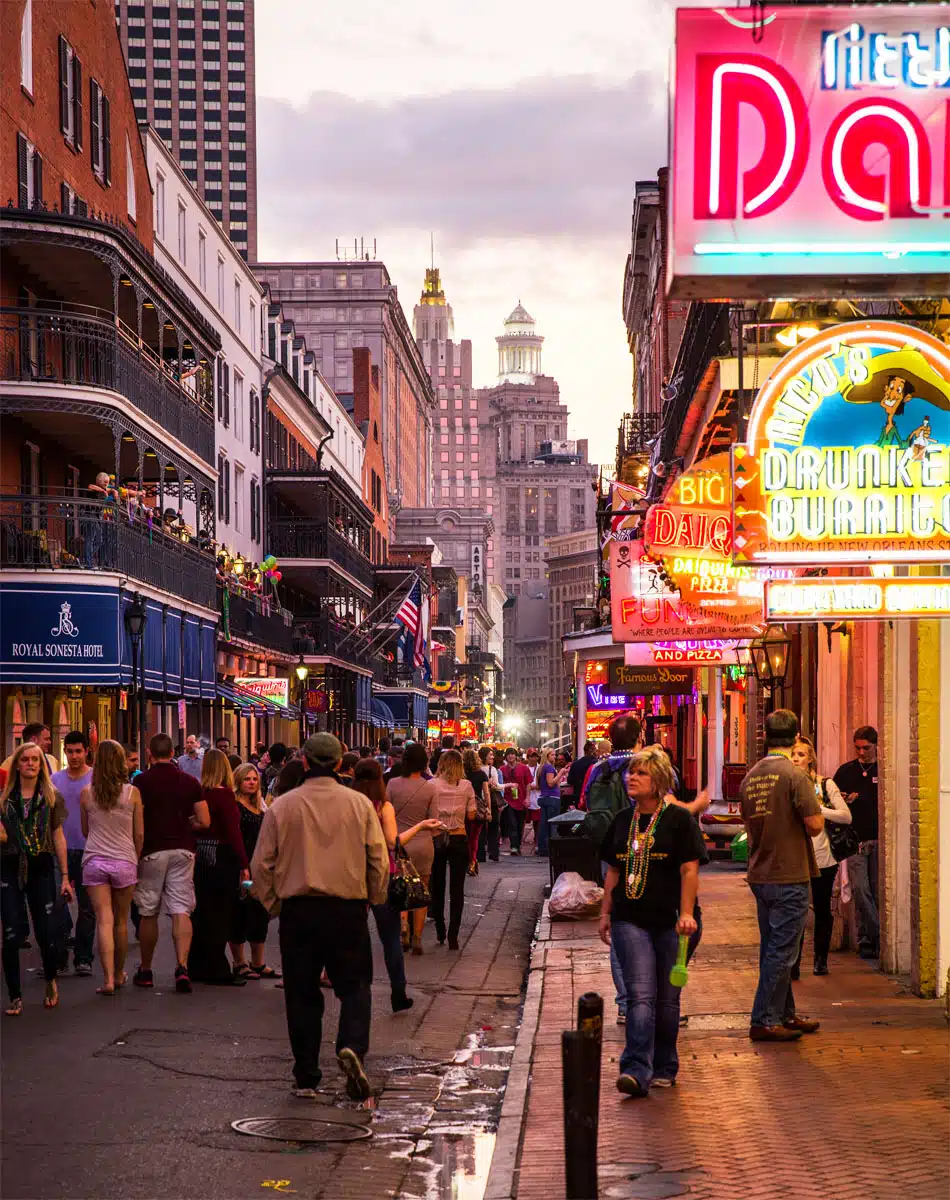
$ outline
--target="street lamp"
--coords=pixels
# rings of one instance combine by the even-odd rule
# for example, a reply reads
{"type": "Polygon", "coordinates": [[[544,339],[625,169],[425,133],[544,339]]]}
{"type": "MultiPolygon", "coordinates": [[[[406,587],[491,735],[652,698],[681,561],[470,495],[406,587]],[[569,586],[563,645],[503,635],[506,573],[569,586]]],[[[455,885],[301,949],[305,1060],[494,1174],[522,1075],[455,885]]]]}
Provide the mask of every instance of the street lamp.
{"type": "Polygon", "coordinates": [[[298,698],[300,713],[300,742],[301,748],[306,740],[306,728],[305,701],[306,682],[309,675],[309,668],[305,662],[302,653],[295,668],[295,672],[298,682],[298,698]]]}
{"type": "Polygon", "coordinates": [[[142,678],[140,686],[138,676],[138,667],[142,640],[147,617],[147,610],[145,602],[141,594],[135,593],[131,603],[125,607],[124,618],[125,626],[130,637],[132,658],[133,712],[137,712],[137,717],[133,724],[137,726],[136,737],[130,740],[138,744],[141,764],[146,763],[145,722],[144,654],[142,654],[142,678]]]}
{"type": "Polygon", "coordinates": [[[770,712],[774,707],[774,698],[775,690],[783,686],[786,677],[791,640],[782,625],[770,625],[763,636],[753,642],[751,648],[753,664],[757,681],[761,685],[770,687],[770,712]]]}

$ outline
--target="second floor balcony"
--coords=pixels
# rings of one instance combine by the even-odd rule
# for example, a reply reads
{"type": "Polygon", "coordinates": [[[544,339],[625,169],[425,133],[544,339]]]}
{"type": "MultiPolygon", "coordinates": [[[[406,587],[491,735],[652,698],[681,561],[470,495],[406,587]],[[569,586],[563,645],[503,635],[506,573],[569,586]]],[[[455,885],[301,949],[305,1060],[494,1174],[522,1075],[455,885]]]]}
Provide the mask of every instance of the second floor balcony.
{"type": "Polygon", "coordinates": [[[354,621],[337,617],[333,612],[327,611],[317,616],[296,621],[293,630],[293,652],[305,656],[330,656],[342,658],[358,666],[370,669],[377,660],[375,655],[370,651],[367,639],[358,635],[354,621]]]}
{"type": "Polygon", "coordinates": [[[210,549],[201,548],[194,533],[185,528],[174,531],[159,522],[148,522],[135,515],[129,518],[122,506],[106,501],[49,493],[42,495],[0,495],[0,568],[42,571],[86,571],[115,574],[150,585],[171,595],[211,609],[216,608],[214,557],[210,549]]]}
{"type": "Polygon", "coordinates": [[[267,534],[268,550],[280,560],[286,577],[288,568],[294,565],[298,568],[305,563],[338,569],[371,592],[373,587],[374,571],[372,562],[362,550],[340,533],[325,520],[300,517],[278,517],[268,523],[267,534]]]}
{"type": "Polygon", "coordinates": [[[217,589],[218,607],[222,617],[219,633],[225,640],[236,639],[256,643],[287,654],[295,653],[293,621],[292,614],[272,600],[266,600],[255,594],[246,594],[226,588],[218,582],[217,589]]]}

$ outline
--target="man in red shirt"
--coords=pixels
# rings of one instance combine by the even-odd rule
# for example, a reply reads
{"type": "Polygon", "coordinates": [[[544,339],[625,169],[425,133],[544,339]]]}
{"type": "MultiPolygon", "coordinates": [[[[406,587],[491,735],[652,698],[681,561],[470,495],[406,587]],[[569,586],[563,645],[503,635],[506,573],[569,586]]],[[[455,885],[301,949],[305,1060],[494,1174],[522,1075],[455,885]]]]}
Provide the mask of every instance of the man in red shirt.
{"type": "Polygon", "coordinates": [[[521,843],[528,806],[528,793],[533,781],[533,774],[526,764],[518,761],[517,751],[510,747],[505,753],[505,760],[501,770],[503,784],[511,785],[504,788],[509,811],[510,855],[521,856],[521,843]]]}

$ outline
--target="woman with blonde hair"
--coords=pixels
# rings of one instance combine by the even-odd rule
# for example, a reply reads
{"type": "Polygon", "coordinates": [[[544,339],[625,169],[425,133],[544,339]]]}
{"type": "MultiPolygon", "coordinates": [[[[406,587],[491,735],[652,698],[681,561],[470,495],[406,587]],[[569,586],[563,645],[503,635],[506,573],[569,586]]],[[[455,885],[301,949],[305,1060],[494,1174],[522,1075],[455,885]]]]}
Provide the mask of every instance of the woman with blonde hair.
{"type": "MultiPolygon", "coordinates": [[[[229,940],[234,976],[248,980],[266,978],[280,978],[280,972],[265,964],[265,946],[270,916],[262,904],[243,886],[234,892],[229,940]],[[249,942],[251,951],[251,963],[246,963],[245,946],[249,942]]],[[[254,763],[247,763],[238,767],[233,778],[241,834],[247,860],[251,862],[266,809],[261,790],[261,774],[254,763]]]]}
{"type": "Polygon", "coordinates": [[[44,753],[36,743],[23,743],[14,753],[0,800],[3,836],[0,852],[0,919],[2,923],[2,965],[10,1002],[6,1015],[19,1016],[22,1010],[19,945],[28,904],[41,954],[46,985],[44,1007],[51,1009],[58,1006],[56,929],[53,915],[56,904],[56,885],[54,855],[62,876],[61,895],[71,902],[73,895],[68,876],[67,847],[63,826],[67,813],[64,798],[54,787],[44,753]]]}
{"type": "Polygon", "coordinates": [[[541,758],[537,773],[537,779],[539,792],[540,822],[538,833],[536,854],[543,857],[548,857],[549,835],[549,823],[551,818],[559,814],[561,801],[560,786],[567,773],[566,767],[559,771],[555,764],[555,751],[551,747],[541,750],[541,758]]]}
{"type": "MultiPolygon", "coordinates": [[[[833,925],[831,902],[838,864],[832,851],[827,829],[827,823],[846,826],[852,824],[852,813],[833,779],[823,778],[818,772],[817,756],[812,740],[800,734],[790,752],[791,761],[807,773],[814,786],[826,827],[812,839],[819,876],[811,880],[812,901],[815,916],[814,931],[814,974],[821,977],[828,974],[827,960],[830,947],[833,925]]],[[[792,974],[793,979],[799,977],[803,941],[792,974]]]]}
{"type": "Polygon", "coordinates": [[[227,757],[221,750],[206,750],[203,758],[201,779],[202,799],[208,804],[211,825],[197,839],[194,879],[196,908],[192,916],[193,936],[188,962],[190,980],[208,984],[244,986],[248,981],[233,974],[225,952],[231,925],[233,899],[241,883],[250,878],[249,865],[242,837],[232,770],[227,757]]]}
{"type": "Polygon", "coordinates": [[[697,823],[686,809],[668,799],[673,785],[672,764],[659,746],[632,754],[625,779],[631,805],[615,816],[601,845],[601,857],[607,866],[600,922],[600,938],[615,951],[626,988],[626,1042],[616,1087],[623,1095],[644,1097],[651,1085],[668,1086],[674,1082],[679,1067],[676,1047],[679,1025],[680,989],[670,984],[670,972],[677,958],[678,936],[695,933],[694,909],[698,888],[698,869],[705,850],[697,823]]]}
{"type": "Polygon", "coordinates": [[[457,950],[464,900],[465,879],[468,872],[468,839],[466,833],[466,820],[473,821],[477,816],[477,800],[471,784],[466,778],[461,754],[455,748],[442,751],[435,782],[437,812],[443,831],[436,839],[431,884],[432,909],[439,945],[446,941],[445,906],[446,877],[448,873],[450,894],[448,936],[450,950],[457,950]]]}
{"type": "Polygon", "coordinates": [[[128,981],[124,968],[128,947],[128,920],[133,892],[138,876],[138,862],[144,842],[144,814],[140,792],[129,783],[126,756],[123,748],[117,741],[105,740],[98,747],[91,781],[80,796],[82,833],[87,838],[82,861],[82,879],[90,897],[96,916],[99,955],[103,971],[103,985],[97,989],[100,995],[110,996],[128,981]]]}

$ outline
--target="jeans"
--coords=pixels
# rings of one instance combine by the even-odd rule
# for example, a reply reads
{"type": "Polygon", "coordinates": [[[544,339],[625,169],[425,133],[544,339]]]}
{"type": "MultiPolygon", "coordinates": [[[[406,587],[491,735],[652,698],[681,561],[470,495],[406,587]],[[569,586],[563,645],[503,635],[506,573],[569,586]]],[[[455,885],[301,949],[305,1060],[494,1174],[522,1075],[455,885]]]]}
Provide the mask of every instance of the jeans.
{"type": "Polygon", "coordinates": [[[400,913],[391,908],[388,903],[372,906],[372,910],[383,951],[385,963],[393,992],[405,992],[406,984],[405,966],[402,945],[400,913]]]}
{"type": "Polygon", "coordinates": [[[499,813],[494,800],[492,806],[492,820],[484,824],[480,835],[478,853],[478,861],[483,862],[487,859],[498,862],[500,854],[500,826],[499,813]]]}
{"type": "MultiPolygon", "coordinates": [[[[91,965],[93,961],[96,926],[95,914],[90,897],[82,881],[82,860],[84,851],[80,849],[69,849],[67,855],[69,880],[73,886],[77,900],[78,912],[75,926],[74,965],[86,964],[91,965]]],[[[61,910],[62,916],[60,927],[60,961],[64,969],[68,962],[68,953],[65,943],[73,924],[69,906],[64,903],[61,910]]]]}
{"type": "Polygon", "coordinates": [[[542,856],[548,856],[549,840],[550,835],[549,824],[550,818],[559,815],[561,803],[559,797],[548,797],[542,796],[539,801],[540,805],[541,817],[538,835],[537,853],[542,856]]]}
{"type": "Polygon", "coordinates": [[[796,961],[807,916],[810,889],[808,883],[787,883],[781,884],[751,883],[750,887],[756,899],[760,936],[759,979],[751,1016],[751,1025],[773,1027],[795,1017],[795,1006],[791,983],[791,970],[796,961]]]}
{"type": "Polygon", "coordinates": [[[876,956],[880,947],[880,922],[877,897],[878,881],[878,841],[864,842],[859,853],[847,859],[849,877],[858,918],[859,934],[859,951],[876,956]]]}
{"type": "Polygon", "coordinates": [[[466,834],[468,841],[469,860],[471,865],[477,862],[478,847],[481,833],[485,822],[481,820],[470,821],[466,819],[466,834]]]}
{"type": "Polygon", "coordinates": [[[85,567],[90,570],[99,565],[99,559],[103,541],[102,521],[94,518],[83,521],[81,525],[81,531],[83,539],[83,558],[85,567]]]}
{"type": "Polygon", "coordinates": [[[444,940],[446,934],[445,909],[446,875],[449,875],[449,915],[448,934],[450,941],[457,940],[460,927],[464,902],[464,888],[469,862],[467,838],[463,835],[449,837],[448,846],[437,846],[435,850],[432,873],[430,881],[431,909],[439,941],[444,940]]]}
{"type": "Polygon", "coordinates": [[[42,960],[45,981],[55,980],[57,972],[56,890],[52,856],[44,852],[30,859],[26,885],[21,889],[18,878],[19,856],[4,857],[0,866],[0,920],[2,924],[2,965],[10,1000],[21,998],[20,952],[19,947],[28,904],[42,960]]]}
{"type": "MultiPolygon", "coordinates": [[[[838,863],[831,867],[821,868],[819,877],[811,879],[812,906],[815,914],[814,935],[814,957],[816,961],[827,959],[833,931],[833,919],[831,904],[834,882],[837,874],[838,863]]],[[[803,948],[803,939],[798,954],[797,965],[800,965],[803,948]]]]}
{"type": "Polygon", "coordinates": [[[658,931],[651,931],[624,921],[613,921],[611,925],[611,944],[615,949],[627,996],[626,1035],[625,1046],[620,1058],[620,1073],[632,1075],[643,1088],[648,1088],[653,1078],[674,1079],[678,1070],[677,1039],[679,1026],[680,990],[670,983],[669,976],[677,958],[678,936],[674,928],[658,931]]]}
{"type": "MultiPolygon", "coordinates": [[[[624,977],[613,939],[610,948],[610,964],[613,982],[615,987],[615,1001],[618,1008],[618,1015],[625,1016],[627,1011],[627,995],[624,977]]],[[[697,924],[697,929],[688,939],[687,963],[691,960],[702,939],[703,928],[701,906],[697,903],[694,908],[694,918],[697,924]]]]}
{"type": "Polygon", "coordinates": [[[512,853],[520,853],[523,834],[527,813],[525,809],[515,809],[509,805],[507,809],[509,823],[510,847],[512,853]]]}
{"type": "Polygon", "coordinates": [[[284,981],[284,995],[289,1037],[294,1058],[294,1078],[297,1087],[317,1087],[322,1077],[319,1061],[324,1003],[320,980],[325,967],[341,1005],[336,1050],[352,1049],[362,1060],[369,1049],[371,1013],[372,956],[365,901],[305,896],[288,898],[282,902],[279,933],[284,981]]]}

